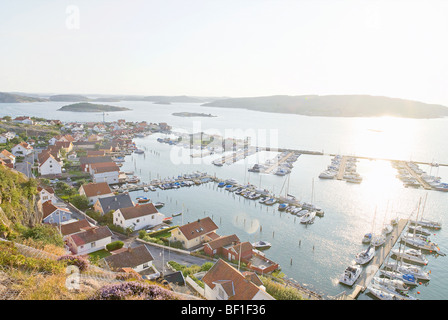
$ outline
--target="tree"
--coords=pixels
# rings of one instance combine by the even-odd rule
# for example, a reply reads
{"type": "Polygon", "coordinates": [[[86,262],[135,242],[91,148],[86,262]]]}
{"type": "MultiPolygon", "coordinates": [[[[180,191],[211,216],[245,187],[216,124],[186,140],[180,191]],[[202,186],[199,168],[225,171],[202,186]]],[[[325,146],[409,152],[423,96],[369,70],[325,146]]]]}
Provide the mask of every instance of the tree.
{"type": "Polygon", "coordinates": [[[89,204],[89,200],[85,195],[81,195],[77,194],[70,198],[70,202],[77,208],[82,211],[84,211],[88,209],[90,205],[89,204]]]}

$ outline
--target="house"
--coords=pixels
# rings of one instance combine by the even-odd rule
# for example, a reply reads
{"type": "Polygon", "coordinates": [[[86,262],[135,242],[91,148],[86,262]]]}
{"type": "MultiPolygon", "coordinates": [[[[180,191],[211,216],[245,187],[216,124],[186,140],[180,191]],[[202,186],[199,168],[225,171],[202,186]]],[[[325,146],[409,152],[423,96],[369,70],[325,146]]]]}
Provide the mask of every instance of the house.
{"type": "MultiPolygon", "coordinates": [[[[81,168],[81,170],[85,172],[89,172],[89,166],[90,164],[99,163],[108,163],[113,162],[111,157],[109,156],[97,156],[91,157],[93,156],[88,156],[86,157],[80,157],[79,160],[81,168]]],[[[87,151],[88,152],[91,150],[87,151]]]]}
{"type": "Polygon", "coordinates": [[[13,121],[14,123],[31,124],[31,125],[33,124],[33,120],[28,116],[19,116],[21,117],[16,117],[13,121]]]}
{"type": "Polygon", "coordinates": [[[92,177],[93,182],[97,183],[101,182],[105,182],[109,184],[115,184],[119,183],[119,172],[120,170],[118,166],[115,162],[111,162],[107,163],[94,163],[89,165],[89,171],[92,177]]]}
{"type": "Polygon", "coordinates": [[[88,254],[95,251],[101,250],[106,248],[106,245],[112,242],[112,233],[106,225],[101,227],[95,227],[73,234],[69,235],[67,238],[67,244],[70,249],[74,254],[81,255],[88,254]]]}
{"type": "Polygon", "coordinates": [[[8,141],[7,137],[3,134],[1,134],[0,137],[0,144],[4,144],[8,142],[8,141]]]}
{"type": "Polygon", "coordinates": [[[74,149],[78,150],[80,149],[91,150],[95,150],[96,146],[96,142],[84,141],[77,141],[73,143],[74,149]]]}
{"type": "MultiPolygon", "coordinates": [[[[103,150],[87,150],[87,152],[86,156],[89,157],[104,157],[105,155],[105,151],[103,150]]],[[[108,162],[107,160],[106,162],[108,162]]]]}
{"type": "Polygon", "coordinates": [[[79,194],[81,195],[85,195],[89,200],[89,204],[92,205],[100,198],[109,197],[114,195],[108,184],[104,182],[100,182],[102,183],[90,183],[83,185],[79,188],[79,194]]]}
{"type": "Polygon", "coordinates": [[[162,223],[165,216],[159,212],[151,202],[146,204],[138,205],[132,207],[122,208],[116,210],[113,214],[113,223],[125,229],[130,228],[134,230],[138,230],[142,229],[146,227],[152,227],[162,223]]]}
{"type": "Polygon", "coordinates": [[[40,199],[42,203],[49,201],[56,202],[57,199],[56,198],[54,190],[52,187],[43,187],[39,186],[38,185],[37,190],[39,193],[40,199]]]}
{"type": "Polygon", "coordinates": [[[11,151],[13,155],[18,156],[25,156],[33,152],[33,147],[29,145],[29,144],[25,142],[22,142],[12,147],[11,151]]]}
{"type": "Polygon", "coordinates": [[[64,241],[70,235],[85,231],[85,230],[89,230],[92,226],[86,219],[82,219],[77,221],[59,225],[58,229],[63,237],[64,241]]]}
{"type": "Polygon", "coordinates": [[[73,150],[73,143],[70,141],[56,141],[54,145],[65,151],[67,153],[73,150]]]}
{"type": "Polygon", "coordinates": [[[4,166],[12,169],[14,168],[14,164],[8,159],[4,159],[0,158],[0,164],[4,166]]]}
{"type": "Polygon", "coordinates": [[[71,213],[68,209],[55,206],[52,202],[51,200],[42,203],[42,213],[43,211],[42,221],[43,223],[54,224],[61,224],[62,222],[69,221],[71,218],[71,213]]]}
{"type": "Polygon", "coordinates": [[[206,217],[198,220],[173,229],[171,230],[171,234],[170,241],[180,241],[185,249],[189,249],[200,245],[206,242],[210,241],[219,237],[215,232],[219,227],[214,223],[210,217],[206,217]]]}
{"type": "Polygon", "coordinates": [[[122,193],[120,194],[108,197],[100,198],[95,202],[94,206],[94,210],[101,213],[103,215],[111,211],[111,210],[115,211],[121,208],[131,207],[135,206],[131,198],[128,193],[122,193]]]}
{"type": "Polygon", "coordinates": [[[259,277],[254,272],[246,272],[242,273],[232,266],[220,258],[209,271],[204,276],[202,280],[204,284],[204,292],[206,300],[275,300],[272,296],[268,294],[259,277]]]}
{"type": "Polygon", "coordinates": [[[154,259],[147,247],[145,245],[141,245],[136,247],[121,248],[111,255],[104,258],[105,261],[111,270],[118,270],[122,268],[132,268],[135,272],[140,272],[152,267],[152,262],[154,259]]]}
{"type": "Polygon", "coordinates": [[[225,257],[229,260],[236,260],[234,259],[230,259],[226,253],[227,250],[235,245],[240,243],[240,239],[234,234],[232,235],[219,237],[219,238],[212,240],[204,244],[204,253],[212,257],[216,255],[225,257]]]}
{"type": "Polygon", "coordinates": [[[13,154],[5,149],[0,152],[0,159],[6,160],[10,160],[7,162],[12,162],[10,163],[15,164],[16,158],[13,154]]]}
{"type": "Polygon", "coordinates": [[[49,175],[58,175],[62,174],[62,172],[63,162],[56,158],[51,154],[48,152],[42,152],[38,157],[39,162],[38,171],[42,176],[49,175]]]}

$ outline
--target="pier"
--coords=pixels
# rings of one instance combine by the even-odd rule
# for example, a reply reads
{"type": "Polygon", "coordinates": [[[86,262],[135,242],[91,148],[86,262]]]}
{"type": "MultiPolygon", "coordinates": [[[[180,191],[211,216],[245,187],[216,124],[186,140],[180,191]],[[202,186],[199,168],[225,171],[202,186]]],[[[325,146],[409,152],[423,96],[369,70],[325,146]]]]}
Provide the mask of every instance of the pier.
{"type": "Polygon", "coordinates": [[[265,173],[271,173],[283,163],[287,161],[291,156],[295,154],[295,152],[293,151],[291,151],[283,157],[277,161],[272,165],[262,172],[265,173]]]}
{"type": "Polygon", "coordinates": [[[345,168],[347,163],[347,156],[343,156],[341,160],[341,162],[339,166],[339,170],[336,177],[338,181],[339,180],[342,180],[345,172],[345,168]]]}
{"type": "Polygon", "coordinates": [[[400,219],[397,226],[395,226],[392,232],[386,237],[386,241],[383,245],[376,249],[375,255],[371,262],[364,267],[362,272],[357,282],[353,291],[349,294],[345,296],[345,300],[355,300],[360,293],[365,291],[373,278],[381,268],[386,259],[389,255],[391,250],[399,239],[403,231],[406,227],[408,223],[408,219],[400,219]]]}
{"type": "Polygon", "coordinates": [[[432,190],[432,188],[425,180],[421,178],[421,176],[416,173],[411,167],[409,167],[408,163],[403,161],[398,162],[405,168],[406,168],[410,175],[416,179],[424,189],[428,190],[432,190]]]}

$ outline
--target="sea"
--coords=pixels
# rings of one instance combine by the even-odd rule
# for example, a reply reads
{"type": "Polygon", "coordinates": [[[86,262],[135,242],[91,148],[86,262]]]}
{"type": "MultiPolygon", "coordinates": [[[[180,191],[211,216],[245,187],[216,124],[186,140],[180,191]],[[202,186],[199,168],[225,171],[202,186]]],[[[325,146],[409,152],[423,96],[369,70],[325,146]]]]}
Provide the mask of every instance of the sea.
{"type": "MultiPolygon", "coordinates": [[[[212,182],[197,186],[146,193],[142,191],[130,192],[133,199],[143,195],[166,204],[160,211],[166,215],[184,212],[172,219],[174,224],[183,224],[208,216],[219,226],[217,233],[221,235],[235,234],[243,241],[266,240],[273,246],[265,252],[266,256],[279,264],[285,276],[326,297],[335,297],[343,292],[349,293],[354,289],[338,282],[339,277],[348,265],[353,264],[355,255],[368,247],[361,242],[365,233],[378,231],[393,218],[414,218],[420,203],[420,213],[424,218],[441,222],[441,230],[432,230],[430,237],[444,252],[448,251],[447,213],[448,205],[448,193],[417,188],[406,188],[396,176],[397,172],[389,160],[399,160],[431,163],[448,164],[448,149],[446,143],[447,118],[435,119],[407,119],[384,116],[375,118],[315,117],[227,108],[206,107],[196,103],[176,103],[165,105],[139,101],[123,101],[108,104],[130,108],[130,111],[99,113],[82,113],[56,111],[68,102],[6,103],[0,104],[0,116],[33,116],[71,122],[114,121],[122,118],[128,121],[165,122],[172,126],[172,131],[191,133],[201,132],[220,135],[226,138],[250,138],[250,145],[323,152],[323,155],[302,154],[296,161],[290,174],[285,176],[247,172],[254,163],[263,163],[269,159],[273,159],[280,153],[272,151],[261,151],[231,164],[218,167],[212,164],[212,160],[222,156],[217,154],[191,159],[189,149],[158,142],[156,138],[164,138],[170,135],[158,133],[133,140],[145,153],[126,156],[122,171],[133,171],[143,181],[173,177],[198,171],[224,179],[235,179],[241,183],[250,183],[279,195],[290,194],[302,201],[311,202],[323,209],[325,214],[310,225],[301,224],[296,216],[277,210],[277,206],[266,206],[225,191],[212,182]],[[362,184],[352,184],[344,181],[319,179],[318,175],[328,167],[334,154],[358,156],[357,171],[363,178],[362,184]],[[179,117],[171,114],[178,112],[206,113],[216,117],[179,117]]],[[[444,300],[448,298],[448,257],[428,254],[429,263],[423,269],[431,273],[431,280],[412,289],[410,293],[422,300],[444,300]]],[[[421,164],[420,168],[429,174],[441,177],[442,182],[448,182],[448,166],[421,164]]],[[[361,293],[358,300],[375,299],[367,293],[361,293]]]]}

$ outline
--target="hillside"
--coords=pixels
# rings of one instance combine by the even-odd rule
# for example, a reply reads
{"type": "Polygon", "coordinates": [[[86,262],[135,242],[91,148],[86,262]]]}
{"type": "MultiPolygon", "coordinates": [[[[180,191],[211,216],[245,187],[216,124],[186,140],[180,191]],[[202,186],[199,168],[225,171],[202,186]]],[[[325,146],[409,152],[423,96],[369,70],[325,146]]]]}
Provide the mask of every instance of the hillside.
{"type": "Polygon", "coordinates": [[[15,94],[0,92],[0,103],[21,103],[36,102],[40,102],[49,101],[46,99],[33,97],[15,94]]]}
{"type": "Polygon", "coordinates": [[[87,101],[90,99],[86,97],[81,95],[65,94],[62,95],[53,95],[49,97],[49,100],[52,101],[71,102],[76,102],[87,101]]]}
{"type": "Polygon", "coordinates": [[[322,96],[314,95],[292,96],[281,95],[277,96],[236,98],[223,99],[203,104],[203,106],[231,108],[239,108],[266,112],[285,113],[296,114],[310,116],[341,117],[371,117],[388,116],[408,118],[440,118],[448,116],[448,108],[442,105],[428,104],[416,101],[378,96],[360,95],[332,95],[322,96]]]}
{"type": "Polygon", "coordinates": [[[77,104],[66,105],[57,110],[60,111],[82,112],[110,112],[123,111],[132,110],[128,108],[100,104],[84,103],[75,103],[77,104]]]}

